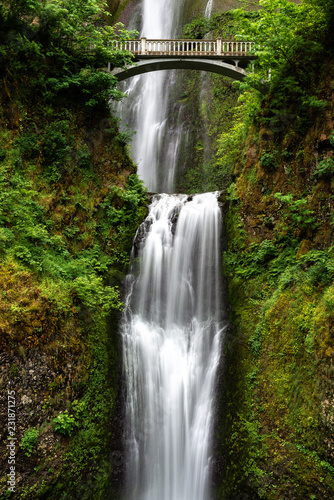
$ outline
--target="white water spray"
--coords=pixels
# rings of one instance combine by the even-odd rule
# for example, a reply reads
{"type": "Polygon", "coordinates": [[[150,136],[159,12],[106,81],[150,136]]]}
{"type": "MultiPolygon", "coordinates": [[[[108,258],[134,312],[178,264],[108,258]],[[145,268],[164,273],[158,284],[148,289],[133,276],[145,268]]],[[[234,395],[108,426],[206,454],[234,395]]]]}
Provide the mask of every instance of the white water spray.
{"type": "Polygon", "coordinates": [[[214,381],[219,359],[221,339],[220,242],[221,216],[216,193],[206,193],[189,200],[187,195],[155,195],[147,219],[138,230],[136,240],[139,247],[140,269],[133,269],[127,280],[128,293],[123,323],[124,368],[127,386],[127,479],[126,500],[208,500],[210,496],[210,460],[214,381]]]}

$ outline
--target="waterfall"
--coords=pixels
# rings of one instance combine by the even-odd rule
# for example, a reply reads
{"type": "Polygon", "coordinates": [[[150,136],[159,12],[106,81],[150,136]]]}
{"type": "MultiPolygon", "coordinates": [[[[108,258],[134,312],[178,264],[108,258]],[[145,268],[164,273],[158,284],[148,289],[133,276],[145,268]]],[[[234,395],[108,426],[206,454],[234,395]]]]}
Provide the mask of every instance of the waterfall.
{"type": "Polygon", "coordinates": [[[155,195],[147,219],[138,229],[134,244],[132,269],[127,278],[127,295],[122,327],[124,368],[127,387],[126,411],[127,475],[125,500],[208,500],[210,496],[210,460],[214,381],[219,359],[222,332],[221,315],[220,258],[221,216],[216,193],[206,193],[191,197],[184,195],[155,195]]]}
{"type": "MultiPolygon", "coordinates": [[[[131,155],[138,166],[138,173],[150,191],[159,192],[173,192],[175,167],[178,156],[178,147],[183,130],[182,126],[179,122],[180,110],[176,110],[175,126],[173,128],[167,121],[169,110],[169,98],[175,79],[175,71],[159,71],[154,73],[133,77],[129,84],[123,83],[121,88],[129,97],[116,106],[116,111],[122,119],[123,123],[129,124],[131,130],[136,131],[132,141],[131,155]]],[[[143,36],[150,38],[174,38],[180,35],[180,29],[184,0],[143,0],[142,7],[142,25],[138,28],[143,36]]]]}
{"type": "Polygon", "coordinates": [[[213,7],[213,0],[208,0],[205,11],[205,17],[206,17],[210,18],[212,13],[213,7]]]}

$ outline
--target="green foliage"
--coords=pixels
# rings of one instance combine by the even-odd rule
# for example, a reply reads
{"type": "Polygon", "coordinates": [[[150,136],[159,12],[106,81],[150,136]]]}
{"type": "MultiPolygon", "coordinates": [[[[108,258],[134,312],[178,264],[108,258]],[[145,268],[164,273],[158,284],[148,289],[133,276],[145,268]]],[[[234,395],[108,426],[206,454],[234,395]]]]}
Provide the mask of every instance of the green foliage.
{"type": "Polygon", "coordinates": [[[237,105],[233,111],[233,119],[232,126],[229,126],[227,130],[219,135],[217,141],[218,146],[217,157],[217,167],[229,172],[232,173],[235,167],[236,162],[244,160],[242,155],[245,150],[243,146],[248,134],[249,129],[253,122],[257,120],[259,114],[260,102],[259,94],[252,91],[245,91],[239,96],[237,105]]]}
{"type": "Polygon", "coordinates": [[[127,266],[129,262],[129,253],[130,251],[129,242],[131,242],[137,228],[147,212],[146,205],[147,201],[146,194],[146,190],[142,181],[134,174],[129,176],[126,190],[113,186],[100,206],[105,210],[106,219],[100,223],[100,229],[103,234],[108,234],[111,228],[113,231],[113,240],[115,247],[113,262],[123,268],[127,266]]]}
{"type": "Polygon", "coordinates": [[[259,355],[262,344],[262,326],[260,323],[256,328],[253,334],[250,336],[248,341],[252,352],[255,357],[258,357],[259,355]]]}
{"type": "MultiPolygon", "coordinates": [[[[99,219],[100,226],[106,232],[100,233],[96,227],[97,245],[75,253],[72,257],[68,250],[69,242],[77,243],[83,237],[76,217],[62,229],[62,235],[55,234],[55,224],[39,201],[38,193],[31,181],[26,179],[23,173],[10,172],[9,167],[2,165],[0,175],[0,253],[7,258],[14,258],[42,275],[45,281],[45,292],[58,301],[49,282],[50,278],[58,280],[64,296],[71,292],[88,307],[94,308],[99,305],[101,314],[106,314],[110,307],[120,308],[117,289],[105,287],[104,282],[114,259],[128,260],[129,246],[137,228],[146,212],[146,192],[141,181],[134,175],[129,178],[126,190],[117,187],[112,187],[108,196],[100,204],[101,215],[99,219]],[[99,241],[104,245],[104,238],[108,239],[110,228],[115,228],[113,239],[115,249],[113,260],[102,251],[99,241]]],[[[71,160],[73,165],[73,151],[70,147],[68,122],[56,121],[47,126],[41,140],[44,161],[48,169],[48,175],[53,164],[58,169],[62,168],[63,162],[71,160]]],[[[83,145],[79,149],[77,157],[80,168],[90,168],[91,156],[87,146],[83,145]]],[[[78,210],[83,211],[81,204],[77,204],[78,210]]]]}
{"type": "Polygon", "coordinates": [[[108,286],[104,286],[102,278],[92,274],[76,278],[72,283],[71,288],[73,294],[82,301],[85,306],[93,310],[97,311],[104,316],[110,312],[111,308],[118,309],[122,309],[123,306],[119,299],[119,293],[117,289],[108,286]]]}
{"type": "Polygon", "coordinates": [[[334,173],[334,162],[333,158],[327,158],[320,161],[312,175],[314,177],[320,179],[327,179],[332,177],[334,173]]]}
{"type": "MultiPolygon", "coordinates": [[[[315,130],[328,134],[326,111],[331,91],[321,75],[328,74],[327,56],[333,49],[333,3],[314,0],[298,2],[264,0],[254,19],[242,20],[244,13],[236,14],[243,25],[240,35],[244,39],[251,39],[257,44],[258,66],[240,87],[247,91],[254,106],[254,113],[245,128],[241,122],[239,136],[235,133],[222,136],[222,144],[233,145],[235,165],[233,184],[228,192],[227,229],[230,238],[224,260],[228,281],[233,330],[226,340],[226,384],[223,390],[221,434],[226,467],[223,485],[216,498],[233,498],[244,493],[247,497],[271,500],[291,497],[332,498],[334,485],[327,436],[331,434],[328,416],[324,417],[324,403],[328,409],[332,398],[330,358],[333,352],[332,330],[333,318],[333,284],[334,271],[330,185],[334,170],[331,156],[324,154],[314,169],[315,130]],[[266,99],[255,101],[256,91],[249,88],[261,83],[266,99]],[[322,188],[313,179],[327,181],[322,188]],[[247,148],[247,157],[241,154],[247,148]]],[[[222,148],[220,152],[222,156],[230,154],[222,148]]]]}
{"type": "Polygon", "coordinates": [[[21,444],[22,449],[25,450],[26,457],[27,455],[29,458],[36,444],[39,434],[39,430],[35,428],[29,428],[25,433],[22,439],[21,444]]]}
{"type": "Polygon", "coordinates": [[[208,33],[214,30],[221,28],[224,24],[224,20],[231,20],[231,15],[228,13],[224,15],[218,14],[214,14],[209,18],[205,17],[201,17],[193,20],[188,24],[183,27],[183,37],[187,39],[202,39],[208,33]]]}
{"type": "Polygon", "coordinates": [[[314,82],[318,76],[319,68],[319,62],[324,55],[323,41],[326,34],[326,10],[318,4],[305,1],[299,3],[295,3],[288,0],[260,0],[261,7],[256,18],[248,19],[243,10],[238,10],[234,13],[243,25],[239,37],[256,43],[256,54],[258,58],[255,71],[248,76],[243,87],[249,88],[249,86],[275,89],[276,97],[281,93],[282,99],[286,99],[286,92],[297,97],[310,106],[321,107],[326,104],[314,96],[314,82]],[[271,76],[269,81],[268,77],[269,71],[271,76]]]}
{"type": "Polygon", "coordinates": [[[330,143],[333,148],[334,146],[334,132],[332,129],[330,136],[330,143]]]}
{"type": "Polygon", "coordinates": [[[106,210],[106,214],[110,224],[111,225],[116,227],[120,225],[126,226],[132,223],[139,206],[145,201],[145,192],[143,182],[136,176],[133,175],[129,177],[127,188],[128,189],[124,190],[115,186],[112,187],[109,194],[101,205],[106,210]]]}
{"type": "MultiPolygon", "coordinates": [[[[111,27],[104,22],[108,15],[105,0],[92,0],[88,2],[82,2],[78,0],[61,0],[41,2],[37,1],[25,2],[21,0],[14,0],[3,6],[0,12],[0,19],[2,27],[2,34],[0,38],[0,63],[3,68],[8,68],[9,73],[25,84],[20,89],[20,93],[28,93],[31,100],[33,93],[39,96],[39,105],[42,100],[50,101],[56,98],[68,98],[78,105],[84,105],[89,108],[100,107],[106,108],[109,96],[119,100],[123,94],[116,89],[117,81],[111,74],[105,71],[108,63],[123,66],[132,60],[131,53],[112,50],[111,40],[132,38],[137,32],[127,32],[121,24],[111,27]]],[[[27,151],[28,136],[23,147],[27,151]]]]}
{"type": "Polygon", "coordinates": [[[277,169],[279,165],[278,160],[279,160],[278,155],[279,151],[275,150],[272,152],[267,152],[262,154],[260,161],[260,165],[264,168],[269,170],[273,170],[277,169]]]}
{"type": "Polygon", "coordinates": [[[21,134],[17,141],[20,151],[23,157],[29,159],[33,159],[37,157],[39,153],[40,149],[39,139],[37,133],[31,125],[21,134]]]}
{"type": "Polygon", "coordinates": [[[324,27],[327,32],[324,41],[328,53],[333,53],[333,42],[334,36],[333,32],[334,20],[334,4],[333,0],[307,0],[316,7],[321,7],[324,17],[323,21],[324,23],[324,27]]]}
{"type": "Polygon", "coordinates": [[[82,69],[75,75],[65,75],[61,80],[57,78],[49,78],[46,83],[48,85],[50,98],[54,98],[54,94],[62,96],[65,93],[68,97],[72,97],[77,103],[93,108],[99,105],[103,106],[112,94],[113,100],[120,100],[123,96],[122,92],[116,90],[117,80],[111,73],[98,71],[93,68],[86,67],[82,69]],[[111,95],[111,89],[113,89],[111,95]]]}
{"type": "Polygon", "coordinates": [[[334,258],[332,254],[332,248],[330,248],[326,251],[316,250],[312,250],[301,256],[299,260],[304,270],[307,270],[306,278],[310,284],[314,286],[319,285],[324,287],[329,285],[333,279],[334,273],[334,258]]]}
{"type": "Polygon", "coordinates": [[[231,171],[234,166],[234,160],[216,155],[218,148],[228,155],[232,148],[221,146],[218,142],[221,134],[230,131],[236,112],[235,106],[239,93],[237,88],[232,83],[230,79],[212,74],[203,75],[198,72],[189,72],[178,81],[179,100],[182,110],[182,115],[177,119],[182,120],[182,128],[184,132],[181,136],[179,162],[180,167],[176,172],[176,189],[180,192],[197,192],[221,190],[228,186],[230,179],[231,171]],[[191,130],[191,134],[185,134],[186,130],[191,130]],[[189,147],[191,152],[191,157],[189,157],[189,147]],[[206,92],[201,91],[205,88],[206,92]]]}
{"type": "Polygon", "coordinates": [[[293,224],[299,228],[306,229],[309,227],[315,228],[317,224],[316,219],[314,215],[314,211],[307,208],[308,203],[307,199],[303,198],[297,200],[293,200],[293,194],[284,195],[278,192],[275,196],[286,208],[286,217],[292,220],[293,224]]]}
{"type": "Polygon", "coordinates": [[[0,230],[0,250],[4,251],[7,245],[8,245],[12,242],[14,238],[14,234],[10,229],[1,227],[0,230]]]}
{"type": "Polygon", "coordinates": [[[183,28],[183,37],[187,39],[202,39],[206,33],[210,32],[210,20],[206,18],[201,18],[194,20],[183,28]]]}
{"type": "Polygon", "coordinates": [[[45,177],[51,182],[58,182],[66,170],[65,164],[69,161],[74,139],[74,136],[70,133],[69,124],[66,120],[56,120],[47,125],[40,137],[40,149],[45,167],[45,177]]]}
{"type": "Polygon", "coordinates": [[[83,169],[88,170],[92,167],[91,158],[92,156],[87,145],[88,144],[83,144],[77,151],[77,156],[78,166],[83,169]]]}
{"type": "Polygon", "coordinates": [[[11,366],[10,371],[10,375],[15,378],[15,376],[16,378],[19,372],[19,367],[15,363],[11,366]]]}
{"type": "Polygon", "coordinates": [[[314,95],[310,96],[306,96],[303,100],[302,105],[307,107],[308,108],[313,108],[313,109],[322,111],[325,110],[328,105],[328,102],[322,99],[319,99],[314,95]]]}
{"type": "MultiPolygon", "coordinates": [[[[239,22],[234,17],[232,11],[228,11],[221,13],[214,13],[209,17],[201,17],[194,19],[183,27],[183,38],[190,39],[201,39],[210,34],[210,38],[220,37],[224,39],[229,39],[235,36],[236,31],[239,29],[239,22]]],[[[245,11],[244,14],[247,19],[252,19],[257,16],[256,12],[249,11],[245,11]]]]}
{"type": "Polygon", "coordinates": [[[63,411],[65,412],[59,414],[56,418],[53,419],[55,432],[61,434],[65,436],[71,436],[75,430],[77,424],[73,415],[69,415],[67,410],[63,411]]]}
{"type": "Polygon", "coordinates": [[[263,267],[267,265],[272,259],[277,256],[278,250],[273,241],[269,240],[264,240],[259,244],[253,243],[250,247],[248,252],[243,255],[242,259],[233,252],[227,252],[224,257],[225,263],[228,269],[238,276],[248,279],[263,272],[263,267]]]}

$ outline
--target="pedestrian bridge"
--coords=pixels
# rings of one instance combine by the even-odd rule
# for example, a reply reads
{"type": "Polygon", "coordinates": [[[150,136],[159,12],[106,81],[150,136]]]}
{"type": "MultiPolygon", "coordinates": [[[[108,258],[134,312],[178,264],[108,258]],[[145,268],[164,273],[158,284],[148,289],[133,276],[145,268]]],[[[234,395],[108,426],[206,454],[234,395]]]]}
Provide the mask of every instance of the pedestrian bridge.
{"type": "Polygon", "coordinates": [[[246,75],[246,69],[249,64],[254,62],[256,58],[254,54],[255,44],[251,42],[222,40],[221,38],[213,40],[152,39],[142,38],[138,40],[112,41],[113,50],[129,51],[134,57],[133,63],[125,68],[112,68],[109,63],[108,70],[120,81],[124,80],[137,75],[153,71],[175,69],[192,69],[216,73],[238,80],[242,81],[246,75]]]}

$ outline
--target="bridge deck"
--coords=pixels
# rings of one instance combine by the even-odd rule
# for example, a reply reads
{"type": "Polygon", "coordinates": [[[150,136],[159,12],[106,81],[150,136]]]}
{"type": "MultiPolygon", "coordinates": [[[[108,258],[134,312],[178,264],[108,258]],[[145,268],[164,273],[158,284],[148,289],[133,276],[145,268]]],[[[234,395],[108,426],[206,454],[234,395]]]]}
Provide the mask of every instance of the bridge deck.
{"type": "Polygon", "coordinates": [[[215,40],[206,40],[162,39],[164,40],[142,38],[139,40],[113,41],[111,47],[115,50],[126,50],[130,52],[137,58],[176,57],[197,57],[213,58],[232,57],[254,59],[254,54],[255,44],[251,42],[223,40],[219,38],[215,40]]]}

